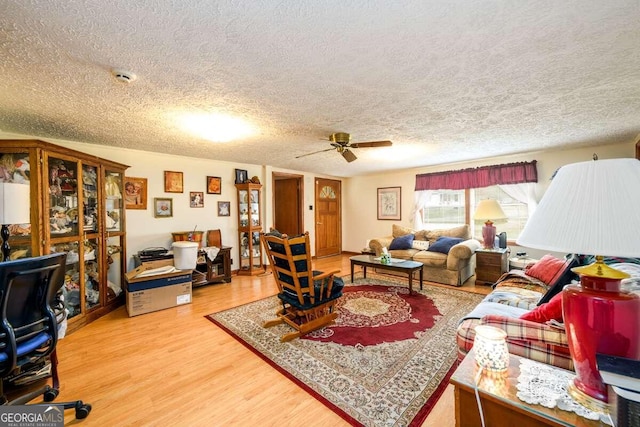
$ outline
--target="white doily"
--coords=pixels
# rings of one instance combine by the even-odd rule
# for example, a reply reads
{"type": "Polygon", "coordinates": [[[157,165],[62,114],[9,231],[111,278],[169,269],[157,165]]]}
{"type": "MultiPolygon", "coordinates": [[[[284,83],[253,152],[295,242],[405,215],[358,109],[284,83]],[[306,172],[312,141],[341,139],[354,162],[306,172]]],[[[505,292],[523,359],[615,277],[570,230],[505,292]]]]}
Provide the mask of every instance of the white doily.
{"type": "Polygon", "coordinates": [[[609,417],[607,414],[592,411],[575,401],[567,392],[567,385],[572,381],[575,376],[573,373],[555,368],[551,366],[528,359],[521,359],[517,388],[517,397],[521,400],[529,404],[538,404],[548,408],[552,408],[557,407],[562,410],[575,413],[587,419],[599,421],[611,425],[609,417]]]}

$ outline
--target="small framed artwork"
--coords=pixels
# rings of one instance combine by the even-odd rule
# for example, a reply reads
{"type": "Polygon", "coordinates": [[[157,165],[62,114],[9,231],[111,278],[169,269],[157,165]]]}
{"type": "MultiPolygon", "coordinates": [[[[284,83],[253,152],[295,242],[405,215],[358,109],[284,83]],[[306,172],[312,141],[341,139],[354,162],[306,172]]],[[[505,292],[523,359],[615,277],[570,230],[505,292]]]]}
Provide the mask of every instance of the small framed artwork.
{"type": "Polygon", "coordinates": [[[125,205],[126,209],[136,209],[147,210],[147,178],[125,177],[124,181],[125,195],[125,205]]]}
{"type": "Polygon", "coordinates": [[[171,217],[173,216],[173,198],[154,198],[154,217],[158,218],[171,217]]]}
{"type": "Polygon", "coordinates": [[[219,201],[218,204],[218,216],[230,216],[230,202],[228,201],[219,201]]]}
{"type": "Polygon", "coordinates": [[[183,173],[174,171],[164,171],[164,191],[171,193],[183,193],[183,173]]]}
{"type": "Polygon", "coordinates": [[[240,184],[244,183],[248,181],[248,174],[247,170],[235,169],[235,182],[236,184],[240,184]]]}
{"type": "Polygon", "coordinates": [[[207,176],[207,194],[221,194],[221,178],[219,177],[207,176]]]}
{"type": "Polygon", "coordinates": [[[203,192],[190,192],[190,207],[193,208],[203,208],[204,206],[204,201],[203,192]]]}
{"type": "Polygon", "coordinates": [[[386,187],[386,188],[377,188],[377,209],[378,213],[377,216],[378,220],[401,220],[401,187],[386,187]]]}

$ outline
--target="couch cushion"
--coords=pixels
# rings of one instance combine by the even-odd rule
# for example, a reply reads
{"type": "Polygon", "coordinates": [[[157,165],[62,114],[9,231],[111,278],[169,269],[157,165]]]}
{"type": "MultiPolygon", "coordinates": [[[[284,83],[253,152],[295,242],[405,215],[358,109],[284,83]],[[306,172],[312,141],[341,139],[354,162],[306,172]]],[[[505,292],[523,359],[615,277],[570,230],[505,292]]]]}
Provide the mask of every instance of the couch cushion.
{"type": "Polygon", "coordinates": [[[395,237],[389,246],[388,250],[401,250],[412,249],[412,245],[414,238],[414,234],[408,234],[403,236],[395,237]]]}
{"type": "Polygon", "coordinates": [[[462,242],[463,240],[462,238],[450,237],[444,237],[444,236],[437,239],[435,243],[430,243],[429,247],[427,251],[435,252],[439,252],[444,254],[448,254],[451,248],[457,244],[462,242]]]}
{"type": "Polygon", "coordinates": [[[392,226],[392,235],[394,238],[402,236],[409,234],[414,234],[415,232],[416,231],[410,228],[394,224],[392,226]]]}
{"type": "Polygon", "coordinates": [[[465,240],[470,238],[469,226],[466,224],[461,226],[448,229],[431,230],[426,232],[426,238],[432,244],[440,237],[452,237],[461,238],[465,240]]]}
{"type": "Polygon", "coordinates": [[[392,258],[399,258],[408,260],[412,260],[415,254],[416,254],[421,251],[414,249],[407,249],[405,250],[390,250],[389,252],[392,258]]]}
{"type": "Polygon", "coordinates": [[[420,262],[422,262],[425,266],[442,268],[446,268],[447,256],[448,255],[437,252],[423,251],[419,251],[413,255],[413,260],[420,262]]]}

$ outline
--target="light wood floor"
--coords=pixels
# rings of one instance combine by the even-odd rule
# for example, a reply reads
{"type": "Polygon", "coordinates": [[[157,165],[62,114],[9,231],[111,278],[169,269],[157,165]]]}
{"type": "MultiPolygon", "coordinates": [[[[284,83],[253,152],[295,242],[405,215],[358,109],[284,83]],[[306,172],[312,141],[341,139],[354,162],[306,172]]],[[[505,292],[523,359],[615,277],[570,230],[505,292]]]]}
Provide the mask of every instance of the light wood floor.
{"type": "MultiPolygon", "coordinates": [[[[69,335],[59,342],[61,392],[58,401],[80,398],[94,407],[87,419],[80,423],[84,426],[297,426],[335,426],[348,425],[340,417],[264,362],[241,344],[206,319],[205,315],[276,294],[276,286],[270,273],[261,277],[234,276],[231,284],[211,285],[194,289],[192,304],[129,318],[123,307],[69,335]]],[[[423,425],[445,427],[454,425],[453,392],[450,385],[423,425]]],[[[344,276],[350,272],[349,254],[316,260],[316,270],[341,269],[344,276]]],[[[464,288],[472,292],[487,293],[489,288],[481,286],[476,287],[472,279],[464,288]]],[[[74,424],[72,412],[67,412],[66,425],[74,424]]]]}

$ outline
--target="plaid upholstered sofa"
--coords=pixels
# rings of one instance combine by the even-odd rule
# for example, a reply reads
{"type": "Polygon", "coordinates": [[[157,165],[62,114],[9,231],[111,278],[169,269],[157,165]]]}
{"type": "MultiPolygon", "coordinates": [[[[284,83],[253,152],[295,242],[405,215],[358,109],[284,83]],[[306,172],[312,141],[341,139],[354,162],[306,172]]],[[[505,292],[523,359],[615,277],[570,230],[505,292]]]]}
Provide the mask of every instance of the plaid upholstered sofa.
{"type": "MultiPolygon", "coordinates": [[[[557,270],[542,275],[534,273],[533,266],[525,270],[513,270],[504,274],[494,286],[494,290],[470,313],[461,320],[457,329],[458,358],[462,360],[472,347],[475,335],[475,325],[491,325],[504,330],[507,334],[507,343],[510,353],[573,371],[573,363],[570,356],[566,334],[560,323],[556,327],[553,322],[539,323],[535,321],[522,319],[520,317],[546,305],[561,291],[562,287],[577,277],[570,270],[579,264],[579,258],[573,254],[562,260],[556,259],[554,265],[557,270]],[[533,273],[532,277],[526,273],[533,273]]],[[[540,262],[549,258],[544,256],[540,262]]]]}
{"type": "Polygon", "coordinates": [[[437,230],[415,230],[393,224],[392,229],[392,235],[371,239],[368,245],[379,257],[383,248],[388,248],[392,258],[406,259],[418,261],[424,264],[423,271],[425,280],[448,285],[459,286],[475,274],[475,251],[482,246],[479,241],[471,238],[469,226],[465,225],[449,229],[437,230]],[[398,241],[405,245],[394,246],[398,241]]]}

